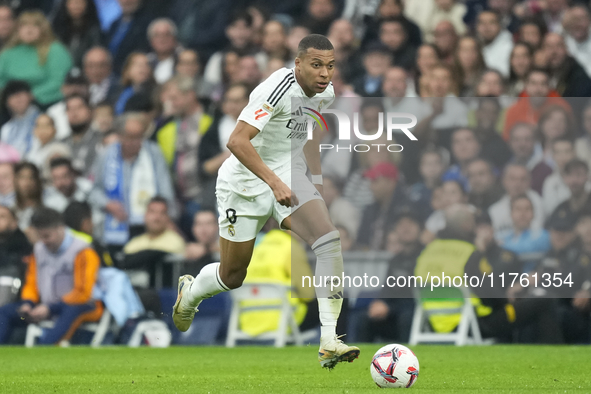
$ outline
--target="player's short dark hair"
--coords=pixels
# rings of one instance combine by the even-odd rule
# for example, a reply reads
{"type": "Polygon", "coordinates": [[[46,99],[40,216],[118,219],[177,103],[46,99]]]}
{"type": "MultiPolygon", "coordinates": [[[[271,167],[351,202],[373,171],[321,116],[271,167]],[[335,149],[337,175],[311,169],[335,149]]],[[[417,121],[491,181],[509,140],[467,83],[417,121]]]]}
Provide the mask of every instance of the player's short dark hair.
{"type": "Polygon", "coordinates": [[[588,164],[584,161],[578,158],[575,158],[567,163],[565,166],[564,170],[565,174],[568,174],[577,169],[582,169],[586,172],[590,171],[589,170],[588,164]]]}
{"type": "Polygon", "coordinates": [[[74,201],[68,205],[63,214],[63,220],[65,225],[76,231],[81,231],[83,221],[87,219],[92,219],[92,210],[90,205],[86,202],[82,202],[74,201]]]}
{"type": "Polygon", "coordinates": [[[70,159],[65,157],[58,157],[51,159],[49,164],[50,166],[50,170],[52,170],[58,167],[64,166],[68,167],[69,171],[73,172],[75,171],[73,167],[72,163],[70,159]]]}
{"type": "Polygon", "coordinates": [[[38,229],[46,229],[58,227],[64,225],[64,221],[61,214],[55,210],[50,208],[44,207],[40,207],[35,210],[31,218],[31,227],[38,229]]]}
{"type": "Polygon", "coordinates": [[[329,39],[323,35],[317,34],[310,34],[301,40],[298,46],[298,57],[302,57],[306,54],[308,49],[327,50],[334,50],[333,46],[329,39]]]}

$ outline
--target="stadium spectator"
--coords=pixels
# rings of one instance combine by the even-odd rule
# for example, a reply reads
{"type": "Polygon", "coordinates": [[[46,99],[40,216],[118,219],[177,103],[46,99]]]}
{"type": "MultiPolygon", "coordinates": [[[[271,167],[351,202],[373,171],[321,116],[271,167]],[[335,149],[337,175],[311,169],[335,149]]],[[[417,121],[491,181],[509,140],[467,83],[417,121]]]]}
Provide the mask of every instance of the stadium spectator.
{"type": "Polygon", "coordinates": [[[15,27],[15,23],[14,14],[12,8],[7,4],[0,4],[0,51],[8,41],[13,33],[15,27]]]}
{"type": "Polygon", "coordinates": [[[466,126],[468,110],[465,104],[457,98],[459,91],[459,84],[451,67],[443,65],[436,65],[431,70],[427,77],[426,92],[428,97],[435,98],[430,101],[432,112],[430,116],[423,119],[426,125],[430,125],[434,129],[448,129],[458,127],[466,126]]]}
{"type": "Polygon", "coordinates": [[[591,216],[587,215],[580,217],[578,221],[576,230],[579,237],[581,239],[583,251],[588,255],[591,255],[591,216]]]}
{"type": "Polygon", "coordinates": [[[584,135],[577,139],[575,143],[575,147],[576,153],[578,158],[586,161],[589,167],[591,164],[591,101],[585,105],[582,111],[581,121],[581,125],[584,131],[584,135]]]}
{"type": "Polygon", "coordinates": [[[408,38],[410,43],[418,48],[422,43],[422,32],[418,25],[404,15],[404,2],[400,0],[381,0],[374,15],[364,15],[364,22],[365,34],[363,34],[362,46],[374,41],[378,38],[379,21],[390,18],[397,18],[403,21],[405,29],[408,33],[408,38]]]}
{"type": "Polygon", "coordinates": [[[206,206],[214,206],[214,189],[218,171],[222,164],[231,155],[226,146],[231,134],[234,130],[238,117],[247,104],[250,91],[249,87],[242,83],[237,83],[229,86],[224,95],[222,103],[222,111],[217,113],[212,123],[209,127],[199,143],[197,155],[199,159],[199,175],[204,188],[202,204],[206,206]]]}
{"type": "Polygon", "coordinates": [[[87,100],[83,97],[79,95],[72,95],[66,99],[66,108],[68,120],[72,134],[63,141],[71,148],[73,156],[72,159],[72,164],[75,170],[81,174],[87,175],[90,171],[97,155],[97,148],[101,142],[102,137],[100,133],[91,128],[92,118],[92,110],[87,100]]]}
{"type": "Polygon", "coordinates": [[[14,179],[15,175],[14,170],[14,164],[10,162],[0,162],[0,205],[8,207],[14,207],[16,202],[15,187],[15,183],[14,179]]]}
{"type": "Polygon", "coordinates": [[[26,82],[14,80],[8,83],[4,88],[2,95],[2,101],[10,113],[11,116],[7,123],[4,124],[0,130],[2,142],[11,146],[19,153],[20,157],[24,157],[30,150],[32,146],[33,132],[35,122],[39,114],[39,108],[33,102],[30,86],[26,82]]]}
{"type": "Polygon", "coordinates": [[[562,34],[563,30],[562,23],[563,17],[565,13],[569,6],[568,0],[553,0],[546,2],[546,7],[542,8],[541,15],[548,29],[548,32],[562,34]]]}
{"type": "MultiPolygon", "coordinates": [[[[154,288],[156,284],[155,279],[155,274],[156,266],[163,263],[165,258],[170,254],[182,255],[185,251],[185,243],[181,236],[174,231],[170,229],[171,223],[168,211],[169,209],[167,200],[158,196],[154,196],[148,203],[146,208],[144,221],[145,225],[145,232],[132,238],[124,246],[123,251],[125,254],[123,266],[126,270],[135,269],[150,273],[150,283],[146,283],[144,287],[154,288]]],[[[167,280],[164,285],[168,287],[174,285],[167,280]]],[[[170,274],[164,277],[171,278],[170,274]]]]}
{"type": "Polygon", "coordinates": [[[86,202],[92,189],[92,182],[85,178],[78,176],[70,160],[66,158],[57,158],[50,161],[51,177],[51,185],[44,190],[43,201],[45,206],[62,213],[70,203],[74,201],[81,202],[86,202]]]}
{"type": "MultiPolygon", "coordinates": [[[[549,234],[544,228],[532,228],[532,222],[534,218],[534,207],[532,202],[528,196],[524,194],[511,199],[511,219],[513,223],[513,229],[505,234],[499,241],[502,247],[516,254],[523,265],[522,272],[532,272],[536,270],[541,259],[550,250],[550,241],[549,234]]],[[[512,272],[518,272],[517,270],[512,272]]]]}
{"type": "Polygon", "coordinates": [[[337,18],[337,8],[334,0],[310,0],[307,4],[306,12],[300,19],[299,24],[308,28],[311,33],[326,35],[332,22],[337,18]]]}
{"type": "Polygon", "coordinates": [[[102,40],[100,22],[94,0],[63,0],[53,20],[52,26],[57,38],[68,48],[75,66],[80,67],[82,64],[83,55],[91,48],[100,44],[102,40]]]}
{"type": "Polygon", "coordinates": [[[557,33],[548,33],[544,38],[542,48],[545,52],[548,60],[548,65],[551,75],[551,79],[557,92],[563,97],[587,97],[591,96],[591,79],[583,67],[569,53],[563,36],[557,33]]]}
{"type": "Polygon", "coordinates": [[[583,250],[580,240],[575,230],[577,219],[571,212],[556,209],[548,220],[551,249],[542,261],[539,273],[543,274],[558,275],[565,278],[570,276],[571,285],[548,289],[547,295],[558,299],[559,307],[559,312],[558,316],[561,323],[566,343],[588,343],[590,330],[589,321],[590,317],[589,312],[591,294],[589,290],[591,279],[589,271],[591,259],[583,250]]]}
{"type": "Polygon", "coordinates": [[[204,80],[212,86],[218,86],[224,82],[223,77],[223,72],[224,58],[228,52],[234,52],[238,55],[249,53],[254,50],[252,42],[253,32],[252,24],[253,24],[252,16],[245,12],[234,12],[230,19],[225,31],[230,44],[228,48],[215,53],[209,58],[204,71],[204,80]]]}
{"type": "Polygon", "coordinates": [[[33,134],[32,146],[25,158],[25,160],[34,164],[39,168],[43,168],[50,152],[52,151],[57,144],[56,131],[55,124],[52,118],[46,114],[41,114],[36,118],[33,134]]]}
{"type": "MultiPolygon", "coordinates": [[[[398,288],[394,287],[385,287],[369,305],[366,315],[362,317],[358,323],[358,337],[360,341],[366,342],[383,341],[408,342],[414,309],[414,298],[411,287],[398,288]]],[[[416,260],[424,248],[419,239],[422,227],[422,219],[408,210],[400,213],[391,225],[400,245],[400,250],[389,262],[388,266],[387,277],[409,276],[414,274],[416,260]]]]}
{"type": "Polygon", "coordinates": [[[438,52],[441,61],[445,64],[452,66],[454,63],[454,56],[458,43],[458,34],[455,28],[451,22],[445,20],[437,23],[433,30],[433,43],[438,52]]]}
{"type": "Polygon", "coordinates": [[[157,145],[153,142],[144,140],[144,135],[147,125],[143,115],[131,113],[123,115],[117,126],[120,142],[109,145],[105,152],[95,163],[92,174],[94,185],[89,200],[95,209],[99,209],[105,212],[105,220],[102,233],[102,240],[114,254],[122,249],[123,245],[132,237],[142,232],[144,223],[144,216],[147,204],[151,198],[157,195],[163,196],[167,200],[171,216],[176,217],[176,207],[174,203],[174,193],[168,169],[161,152],[157,145]]]}
{"type": "Polygon", "coordinates": [[[520,24],[519,28],[517,32],[517,42],[524,42],[528,44],[535,50],[539,49],[541,47],[543,38],[547,32],[547,28],[544,22],[538,18],[534,16],[535,17],[527,17],[523,18],[520,24]]]}
{"type": "Polygon", "coordinates": [[[506,89],[505,84],[505,80],[503,76],[499,71],[492,69],[486,69],[481,75],[476,85],[475,92],[476,97],[501,97],[505,95],[506,89]]]}
{"type": "Polygon", "coordinates": [[[484,159],[480,158],[474,160],[468,164],[466,171],[469,185],[468,202],[483,211],[487,212],[491,205],[498,201],[502,197],[503,193],[502,187],[498,183],[496,174],[492,164],[484,159]]]}
{"type": "Polygon", "coordinates": [[[420,97],[426,97],[428,94],[428,89],[426,86],[428,82],[428,76],[433,68],[441,61],[438,53],[438,49],[432,44],[423,44],[418,48],[415,69],[415,84],[416,90],[420,97]]]}
{"type": "Polygon", "coordinates": [[[98,320],[101,316],[104,308],[101,302],[94,299],[92,294],[99,268],[99,258],[90,245],[74,236],[65,226],[59,212],[40,207],[35,213],[31,221],[40,240],[34,245],[34,252],[29,260],[25,282],[21,295],[21,302],[6,305],[0,309],[0,343],[7,343],[14,327],[35,323],[57,317],[53,328],[44,328],[38,340],[40,344],[55,344],[62,340],[69,340],[79,325],[85,322],[98,320]]]}
{"type": "Polygon", "coordinates": [[[514,46],[511,52],[510,61],[509,85],[508,92],[511,96],[519,96],[524,91],[526,76],[533,66],[533,62],[534,50],[527,42],[517,42],[514,46]]]}
{"type": "Polygon", "coordinates": [[[365,249],[384,250],[385,246],[388,227],[396,213],[396,208],[407,203],[407,199],[403,191],[403,187],[399,180],[399,173],[398,169],[394,164],[387,162],[382,162],[375,165],[364,173],[364,176],[371,181],[370,186],[375,202],[365,208],[363,212],[360,227],[363,231],[359,232],[357,238],[357,247],[365,249]]]}
{"type": "Polygon", "coordinates": [[[428,217],[425,222],[425,228],[421,236],[421,242],[425,245],[429,243],[436,238],[438,232],[444,229],[446,225],[445,218],[445,210],[449,207],[455,204],[463,204],[467,202],[467,196],[466,191],[460,182],[456,180],[448,180],[443,182],[438,192],[434,192],[432,196],[433,201],[432,204],[433,212],[428,217]]]}
{"type": "Polygon", "coordinates": [[[6,276],[23,280],[25,268],[24,259],[32,253],[32,247],[24,233],[19,229],[16,217],[13,211],[8,207],[0,205],[0,276],[6,276]]]}
{"type": "Polygon", "coordinates": [[[217,216],[218,214],[212,209],[205,208],[195,214],[191,232],[196,242],[187,242],[184,253],[185,261],[184,269],[194,272],[198,272],[206,265],[215,261],[220,251],[219,240],[219,230],[217,216]]]}
{"type": "Polygon", "coordinates": [[[125,110],[125,106],[130,97],[137,93],[142,93],[150,98],[154,84],[153,70],[151,68],[148,58],[145,54],[137,52],[132,52],[126,60],[122,70],[121,79],[119,84],[118,91],[115,95],[116,99],[114,102],[115,115],[121,115],[125,110]]]}
{"type": "MultiPolygon", "coordinates": [[[[448,208],[445,213],[446,228],[439,233],[438,238],[427,246],[417,259],[415,274],[425,279],[428,275],[455,275],[481,276],[487,272],[500,272],[492,265],[498,265],[495,261],[488,262],[488,253],[477,250],[474,241],[477,224],[474,212],[468,205],[457,204],[448,208]]],[[[472,303],[475,308],[482,337],[494,337],[499,340],[510,341],[514,329],[534,324],[538,331],[534,341],[540,343],[562,343],[562,335],[560,327],[556,319],[556,311],[553,300],[535,298],[510,300],[505,297],[504,290],[484,285],[479,288],[472,288],[473,294],[472,303]]],[[[429,321],[434,331],[444,333],[453,331],[460,322],[461,313],[430,313],[429,321]]],[[[446,300],[444,305],[438,302],[423,303],[423,308],[430,310],[444,308],[449,309],[454,305],[446,300]]],[[[490,236],[486,236],[478,243],[484,246],[495,245],[490,236]]],[[[465,300],[459,300],[458,306],[462,305],[465,300]]],[[[501,261],[504,253],[500,253],[501,261]]]]}
{"type": "Polygon", "coordinates": [[[477,251],[481,253],[484,257],[483,261],[490,265],[490,266],[495,273],[503,273],[507,275],[512,272],[522,273],[522,262],[518,260],[518,256],[503,246],[498,244],[494,237],[494,230],[492,226],[492,222],[490,217],[486,211],[477,210],[475,217],[476,223],[474,238],[474,245],[477,251]]]}
{"type": "MultiPolygon", "coordinates": [[[[290,51],[286,44],[287,35],[286,28],[283,23],[278,20],[269,20],[263,27],[263,33],[261,47],[267,57],[267,61],[274,58],[284,61],[282,67],[286,65],[291,60],[290,51]]],[[[352,31],[350,33],[350,38],[346,38],[349,42],[342,43],[346,46],[352,45],[352,42],[354,38],[352,31]]],[[[350,27],[350,22],[342,20],[346,25],[350,27]]]]}
{"type": "Polygon", "coordinates": [[[178,60],[178,54],[183,50],[177,40],[177,28],[173,21],[167,18],[158,18],[150,23],[147,32],[149,42],[153,52],[148,53],[148,59],[151,67],[154,71],[154,78],[157,83],[162,84],[171,78],[174,74],[176,64],[178,60]]]}
{"type": "Polygon", "coordinates": [[[212,96],[213,86],[206,81],[205,80],[202,74],[202,67],[200,57],[198,53],[191,49],[186,49],[179,52],[176,65],[175,66],[175,75],[187,76],[194,79],[198,90],[197,92],[200,99],[208,99],[212,96]]]}
{"type": "Polygon", "coordinates": [[[115,98],[114,96],[117,83],[112,73],[112,58],[109,52],[104,47],[94,47],[85,53],[83,60],[83,67],[84,75],[88,81],[89,85],[90,103],[94,106],[104,101],[110,102],[114,102],[115,98]]]}
{"type": "Polygon", "coordinates": [[[42,206],[42,202],[43,186],[39,171],[37,167],[31,163],[27,162],[19,162],[15,167],[14,173],[15,187],[15,203],[14,208],[19,224],[19,228],[26,233],[30,240],[35,240],[34,236],[35,234],[30,227],[30,223],[34,210],[42,206]]]}
{"type": "Polygon", "coordinates": [[[204,192],[204,187],[198,175],[199,165],[199,146],[203,136],[214,121],[204,110],[197,97],[194,82],[191,78],[176,76],[167,85],[168,93],[172,106],[172,110],[175,117],[172,121],[163,126],[157,133],[156,138],[173,176],[174,183],[177,193],[177,197],[181,202],[184,221],[181,225],[183,230],[190,234],[190,229],[192,218],[203,202],[204,192]]]}
{"type": "Polygon", "coordinates": [[[512,154],[511,163],[525,166],[531,173],[531,188],[541,195],[544,180],[553,172],[552,168],[545,162],[542,148],[540,143],[536,139],[537,131],[534,125],[527,123],[516,123],[510,131],[509,144],[512,154]]]}
{"type": "Polygon", "coordinates": [[[416,57],[416,46],[411,44],[406,30],[405,25],[401,19],[385,19],[380,24],[379,39],[381,43],[390,50],[393,56],[392,65],[404,68],[405,70],[410,71],[414,68],[414,64],[416,57]]]}
{"type": "Polygon", "coordinates": [[[589,184],[588,174],[589,170],[586,162],[579,159],[573,159],[564,166],[564,182],[567,186],[570,192],[570,196],[567,200],[560,203],[556,208],[556,210],[573,213],[577,218],[586,215],[591,215],[591,188],[589,184]]]}
{"type": "Polygon", "coordinates": [[[449,157],[449,153],[443,149],[431,147],[421,151],[419,165],[420,181],[410,186],[407,192],[409,199],[420,212],[424,212],[425,216],[432,214],[431,200],[433,190],[439,185],[441,177],[448,165],[449,157]]]}
{"type": "Polygon", "coordinates": [[[574,129],[574,122],[572,118],[572,114],[566,111],[563,107],[557,106],[550,106],[541,115],[538,123],[539,133],[542,140],[542,146],[544,150],[544,161],[552,168],[557,168],[553,159],[553,142],[560,138],[567,138],[571,140],[573,139],[574,129]]]}
{"type": "Polygon", "coordinates": [[[239,58],[238,63],[237,81],[241,82],[246,84],[252,88],[256,87],[262,79],[261,69],[257,60],[255,56],[251,55],[244,55],[239,58]]]}
{"type": "Polygon", "coordinates": [[[461,83],[460,92],[460,96],[467,97],[471,97],[475,95],[476,85],[481,74],[485,69],[486,65],[483,57],[479,41],[475,38],[470,36],[466,36],[459,39],[454,56],[454,63],[458,73],[458,77],[461,83]]]}
{"type": "Polygon", "coordinates": [[[587,6],[580,4],[574,4],[566,11],[562,21],[564,30],[564,37],[569,54],[575,58],[579,64],[585,68],[587,75],[591,75],[591,36],[590,32],[591,26],[591,16],[587,6]]]}
{"type": "Polygon", "coordinates": [[[487,67],[498,70],[505,77],[509,77],[510,57],[511,51],[513,47],[513,40],[510,32],[502,27],[499,15],[492,11],[482,11],[478,16],[476,29],[479,37],[483,44],[483,54],[487,67]]]}
{"type": "Polygon", "coordinates": [[[0,55],[0,89],[4,88],[10,80],[25,80],[31,87],[32,93],[36,100],[42,107],[46,107],[62,98],[60,87],[68,71],[72,65],[72,60],[66,48],[55,39],[49,23],[43,14],[38,11],[26,11],[19,15],[16,29],[0,55]]]}
{"type": "Polygon", "coordinates": [[[149,45],[146,33],[148,25],[154,18],[149,9],[147,0],[119,0],[122,12],[121,16],[112,23],[106,36],[106,42],[113,59],[113,69],[116,75],[122,75],[124,65],[128,58],[135,51],[148,52],[149,45]]]}
{"type": "Polygon", "coordinates": [[[481,148],[480,157],[485,159],[494,164],[496,168],[500,169],[504,167],[511,157],[511,152],[506,143],[499,134],[500,130],[497,130],[497,125],[501,124],[500,120],[502,108],[498,98],[480,98],[478,101],[478,107],[475,112],[476,123],[475,128],[475,132],[480,142],[481,148]]]}
{"type": "Polygon", "coordinates": [[[89,87],[88,82],[81,72],[78,68],[73,68],[68,73],[62,85],[61,90],[64,98],[58,102],[49,107],[46,112],[54,121],[56,128],[56,137],[59,141],[69,137],[72,133],[68,117],[66,105],[66,99],[73,95],[79,95],[87,99],[89,95],[89,87]]]}
{"type": "Polygon", "coordinates": [[[542,190],[542,195],[544,206],[544,214],[548,217],[560,203],[570,197],[570,191],[564,180],[566,164],[575,158],[574,146],[571,140],[565,137],[561,137],[553,141],[552,148],[552,157],[555,164],[554,172],[545,179],[542,190]]]}
{"type": "Polygon", "coordinates": [[[454,29],[454,34],[463,35],[467,29],[465,24],[462,19],[466,12],[466,5],[461,2],[454,0],[443,1],[439,0],[406,0],[404,10],[406,16],[418,24],[423,34],[425,41],[429,42],[433,41],[433,37],[437,34],[435,31],[438,24],[443,21],[448,22],[454,29]]]}
{"type": "Polygon", "coordinates": [[[512,230],[514,225],[511,218],[511,199],[525,194],[533,204],[534,216],[531,227],[533,229],[538,229],[543,227],[544,220],[545,216],[543,203],[540,195],[531,189],[531,176],[526,167],[518,164],[508,164],[503,171],[502,184],[506,194],[498,201],[490,207],[488,212],[491,217],[496,239],[502,239],[512,230]]]}
{"type": "Polygon", "coordinates": [[[113,131],[113,125],[115,120],[114,115],[114,109],[108,102],[103,102],[93,107],[93,119],[91,124],[91,128],[102,134],[104,138],[105,136],[113,131]]]}
{"type": "Polygon", "coordinates": [[[370,44],[363,55],[363,66],[364,70],[362,75],[356,77],[352,84],[356,93],[363,97],[382,97],[381,86],[383,77],[388,68],[392,66],[392,56],[389,50],[381,44],[370,44]]]}
{"type": "Polygon", "coordinates": [[[506,119],[502,137],[507,140],[509,136],[509,132],[516,123],[523,122],[537,124],[542,113],[552,105],[557,105],[567,109],[568,112],[572,111],[568,103],[561,98],[554,95],[550,95],[550,77],[547,71],[538,68],[534,68],[527,74],[524,92],[525,94],[517,102],[507,109],[506,119]]]}
{"type": "Polygon", "coordinates": [[[224,47],[227,43],[225,33],[228,26],[228,15],[234,4],[229,0],[221,0],[214,2],[206,0],[175,0],[170,3],[170,8],[169,15],[178,27],[179,35],[179,41],[183,43],[186,47],[194,48],[203,57],[204,61],[212,56],[213,53],[224,47]]]}
{"type": "MultiPolygon", "coordinates": [[[[361,68],[359,54],[359,43],[354,33],[354,27],[350,21],[346,19],[337,19],[332,23],[327,37],[335,49],[335,59],[340,68],[341,73],[349,79],[349,76],[354,75],[357,69],[361,68]]],[[[284,36],[284,44],[288,52],[288,57],[292,53],[288,43],[288,36],[284,36]]],[[[292,67],[291,56],[286,64],[286,67],[292,67]]],[[[373,42],[379,39],[375,36],[369,42],[373,42]]]]}
{"type": "Polygon", "coordinates": [[[515,34],[519,27],[522,20],[520,16],[517,15],[515,11],[514,6],[516,2],[512,0],[487,0],[486,3],[487,8],[497,13],[501,22],[502,27],[507,29],[513,34],[515,34]]]}
{"type": "Polygon", "coordinates": [[[472,161],[478,157],[481,151],[481,145],[474,131],[467,128],[462,128],[452,132],[451,143],[451,151],[455,164],[449,167],[442,177],[442,181],[451,180],[455,180],[461,183],[463,187],[466,190],[468,185],[467,174],[467,165],[472,161]]]}

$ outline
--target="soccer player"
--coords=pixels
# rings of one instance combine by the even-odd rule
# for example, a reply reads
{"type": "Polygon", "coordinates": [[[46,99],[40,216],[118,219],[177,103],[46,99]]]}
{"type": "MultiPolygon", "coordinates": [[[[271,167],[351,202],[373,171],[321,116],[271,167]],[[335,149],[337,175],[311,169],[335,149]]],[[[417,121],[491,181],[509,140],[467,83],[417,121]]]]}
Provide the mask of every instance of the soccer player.
{"type": "MultiPolygon", "coordinates": [[[[334,100],[334,90],[331,81],[335,66],[334,47],[324,35],[311,34],[300,41],[294,69],[282,68],[274,73],[251,93],[248,104],[242,112],[227,145],[232,154],[220,168],[216,188],[220,230],[220,262],[205,266],[195,278],[187,274],[179,278],[178,297],[173,309],[173,320],[179,330],[188,331],[200,302],[221,292],[241,287],[252,255],[256,236],[269,217],[274,217],[283,228],[294,232],[309,244],[317,257],[316,276],[341,275],[344,270],[339,233],[330,220],[327,208],[322,198],[322,181],[318,138],[308,140],[306,110],[320,111],[334,100]],[[312,175],[312,183],[306,176],[306,163],[312,175]]],[[[317,291],[321,328],[319,359],[321,366],[331,369],[339,362],[352,362],[361,353],[357,347],[348,346],[336,337],[336,325],[342,303],[342,287],[333,287],[328,283],[317,291]]]]}

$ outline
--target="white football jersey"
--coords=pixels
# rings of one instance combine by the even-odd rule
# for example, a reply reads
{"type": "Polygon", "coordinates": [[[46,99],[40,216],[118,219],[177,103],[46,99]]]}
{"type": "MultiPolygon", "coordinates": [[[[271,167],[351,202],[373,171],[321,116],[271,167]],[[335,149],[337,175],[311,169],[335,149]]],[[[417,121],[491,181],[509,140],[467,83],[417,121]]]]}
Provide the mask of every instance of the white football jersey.
{"type": "MultiPolygon", "coordinates": [[[[246,122],[259,130],[258,134],[250,141],[265,164],[274,172],[280,176],[292,170],[292,165],[302,166],[305,172],[302,149],[307,142],[309,120],[316,123],[317,119],[325,128],[322,119],[318,116],[321,110],[329,106],[335,99],[334,89],[331,82],[324,91],[311,98],[307,97],[295,78],[295,69],[283,68],[275,72],[271,76],[256,87],[250,95],[248,104],[241,113],[238,120],[246,122]]],[[[244,166],[233,154],[223,164],[219,171],[219,176],[232,186],[236,192],[246,195],[256,195],[261,189],[261,185],[265,183],[244,166]]]]}

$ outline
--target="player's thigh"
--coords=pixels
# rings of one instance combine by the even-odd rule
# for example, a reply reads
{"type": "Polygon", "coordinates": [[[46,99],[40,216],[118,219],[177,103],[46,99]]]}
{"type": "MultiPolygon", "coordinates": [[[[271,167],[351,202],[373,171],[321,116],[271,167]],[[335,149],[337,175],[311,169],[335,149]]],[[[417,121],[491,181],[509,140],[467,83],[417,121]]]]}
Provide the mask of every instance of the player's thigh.
{"type": "Polygon", "coordinates": [[[277,205],[276,203],[274,215],[283,228],[290,229],[310,245],[311,245],[320,237],[332,231],[336,230],[330,218],[328,210],[324,201],[314,185],[306,178],[304,174],[293,174],[292,187],[299,201],[298,207],[288,208],[277,205]]]}
{"type": "Polygon", "coordinates": [[[240,286],[244,277],[252,255],[256,236],[271,214],[271,207],[274,199],[266,193],[257,196],[247,197],[239,195],[218,182],[218,187],[216,191],[219,217],[220,251],[220,275],[225,284],[232,288],[240,286]]]}

